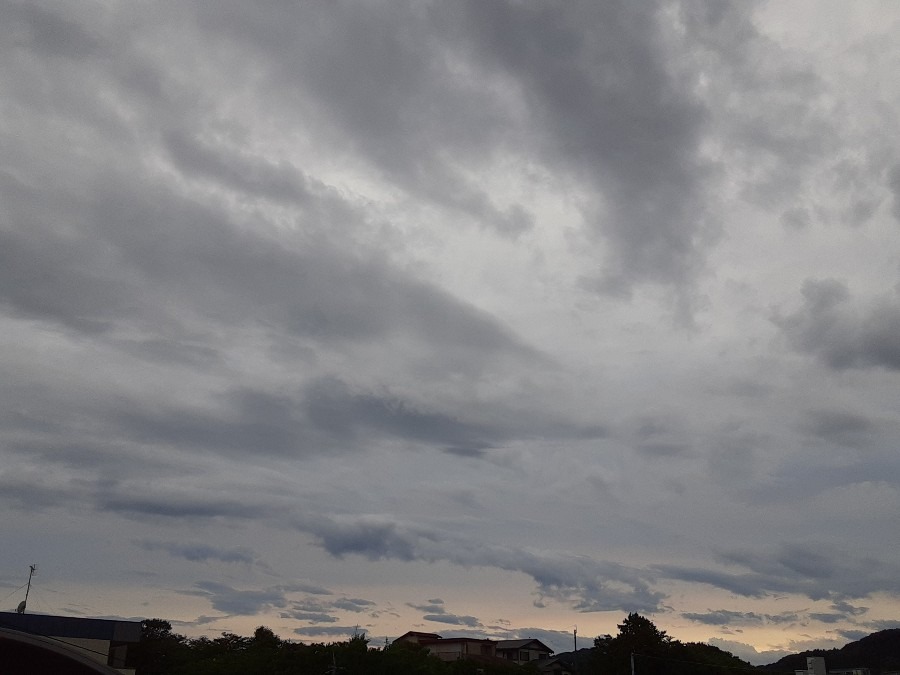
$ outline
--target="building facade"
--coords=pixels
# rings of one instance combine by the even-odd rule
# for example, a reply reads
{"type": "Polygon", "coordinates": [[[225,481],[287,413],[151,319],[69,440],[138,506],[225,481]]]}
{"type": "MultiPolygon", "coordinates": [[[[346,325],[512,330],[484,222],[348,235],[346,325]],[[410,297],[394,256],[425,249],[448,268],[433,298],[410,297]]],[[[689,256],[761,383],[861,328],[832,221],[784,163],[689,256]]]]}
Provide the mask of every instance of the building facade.
{"type": "Polygon", "coordinates": [[[106,668],[97,668],[94,672],[116,672],[125,675],[134,675],[134,669],[126,667],[128,647],[140,641],[142,623],[138,622],[20,613],[0,612],[0,628],[5,650],[23,654],[30,653],[35,659],[48,658],[51,652],[61,659],[67,655],[80,662],[86,660],[106,668]]]}

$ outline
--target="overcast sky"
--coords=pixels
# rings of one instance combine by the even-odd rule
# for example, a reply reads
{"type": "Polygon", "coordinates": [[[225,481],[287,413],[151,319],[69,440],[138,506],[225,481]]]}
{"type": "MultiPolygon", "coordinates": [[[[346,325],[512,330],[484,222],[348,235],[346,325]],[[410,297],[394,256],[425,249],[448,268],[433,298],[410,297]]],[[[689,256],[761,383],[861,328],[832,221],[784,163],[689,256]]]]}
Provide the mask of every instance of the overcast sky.
{"type": "Polygon", "coordinates": [[[900,123],[900,5],[894,2],[520,2],[515,0],[170,2],[0,0],[0,535],[0,582],[6,611],[21,601],[29,564],[38,563],[29,611],[72,615],[166,618],[187,635],[251,632],[257,624],[304,641],[345,639],[357,626],[379,644],[408,630],[499,637],[537,637],[564,651],[577,624],[581,647],[637,610],[679,639],[709,641],[757,663],[812,646],[830,647],[900,623],[900,123]]]}

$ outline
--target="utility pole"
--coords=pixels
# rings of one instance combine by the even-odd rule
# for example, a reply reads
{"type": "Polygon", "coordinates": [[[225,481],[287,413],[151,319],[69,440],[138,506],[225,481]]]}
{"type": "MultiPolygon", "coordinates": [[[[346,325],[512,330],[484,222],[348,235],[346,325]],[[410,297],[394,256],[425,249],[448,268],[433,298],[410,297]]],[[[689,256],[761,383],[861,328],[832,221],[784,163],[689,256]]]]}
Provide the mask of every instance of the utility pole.
{"type": "Polygon", "coordinates": [[[630,659],[630,661],[631,675],[635,675],[634,656],[634,652],[631,652],[630,659]]]}
{"type": "Polygon", "coordinates": [[[575,673],[578,673],[578,659],[577,636],[577,624],[573,628],[573,644],[574,648],[573,657],[573,669],[575,673]]]}
{"type": "Polygon", "coordinates": [[[32,564],[30,567],[29,577],[28,579],[25,598],[18,606],[16,611],[20,614],[23,614],[27,605],[27,602],[30,591],[32,577],[36,570],[36,564],[32,564]]]}

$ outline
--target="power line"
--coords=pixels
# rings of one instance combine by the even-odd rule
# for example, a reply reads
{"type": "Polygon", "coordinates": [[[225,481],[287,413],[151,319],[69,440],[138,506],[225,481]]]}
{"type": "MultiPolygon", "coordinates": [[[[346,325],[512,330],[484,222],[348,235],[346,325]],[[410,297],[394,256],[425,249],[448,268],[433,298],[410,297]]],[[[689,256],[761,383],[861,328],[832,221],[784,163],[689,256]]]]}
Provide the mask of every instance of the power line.
{"type": "Polygon", "coordinates": [[[0,602],[2,602],[21,590],[26,587],[27,583],[23,584],[19,587],[11,592],[7,595],[0,599],[0,602]]]}

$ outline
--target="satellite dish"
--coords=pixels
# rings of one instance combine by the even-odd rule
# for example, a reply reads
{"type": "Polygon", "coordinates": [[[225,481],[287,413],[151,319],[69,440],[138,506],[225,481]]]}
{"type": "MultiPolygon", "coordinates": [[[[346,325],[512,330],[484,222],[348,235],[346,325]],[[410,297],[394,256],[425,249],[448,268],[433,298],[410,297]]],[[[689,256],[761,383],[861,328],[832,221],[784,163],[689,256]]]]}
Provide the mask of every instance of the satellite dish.
{"type": "Polygon", "coordinates": [[[26,601],[24,600],[18,604],[16,611],[19,614],[23,614],[25,610],[26,606],[26,601]]]}

